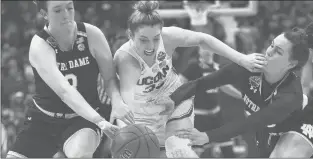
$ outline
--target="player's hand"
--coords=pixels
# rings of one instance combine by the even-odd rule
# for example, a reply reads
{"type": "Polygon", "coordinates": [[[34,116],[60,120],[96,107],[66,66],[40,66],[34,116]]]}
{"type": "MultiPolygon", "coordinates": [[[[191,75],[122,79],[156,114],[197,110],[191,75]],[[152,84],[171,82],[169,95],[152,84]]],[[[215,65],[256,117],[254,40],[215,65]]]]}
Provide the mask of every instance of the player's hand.
{"type": "Polygon", "coordinates": [[[165,107],[165,108],[161,113],[160,111],[159,115],[170,115],[173,111],[175,107],[175,104],[173,100],[168,96],[169,97],[163,97],[158,100],[157,99],[157,104],[162,105],[166,106],[165,107]]]}
{"type": "Polygon", "coordinates": [[[208,143],[209,142],[209,138],[205,132],[200,132],[196,129],[194,128],[190,130],[183,130],[177,131],[176,136],[180,137],[181,138],[186,138],[190,140],[191,141],[189,146],[196,145],[203,145],[208,143]]]}
{"type": "Polygon", "coordinates": [[[110,119],[110,123],[114,123],[112,122],[116,119],[118,119],[122,121],[126,124],[128,125],[136,123],[134,121],[134,117],[133,113],[128,105],[127,105],[122,101],[121,101],[117,104],[113,104],[112,102],[112,110],[110,119]]]}
{"type": "Polygon", "coordinates": [[[105,120],[101,120],[103,121],[98,122],[96,125],[100,128],[102,132],[106,134],[109,138],[113,139],[115,134],[119,129],[119,127],[114,125],[109,122],[105,120]]]}
{"type": "Polygon", "coordinates": [[[241,67],[242,66],[251,72],[260,72],[265,68],[267,64],[267,60],[264,54],[257,53],[254,53],[244,56],[240,62],[241,67]]]}

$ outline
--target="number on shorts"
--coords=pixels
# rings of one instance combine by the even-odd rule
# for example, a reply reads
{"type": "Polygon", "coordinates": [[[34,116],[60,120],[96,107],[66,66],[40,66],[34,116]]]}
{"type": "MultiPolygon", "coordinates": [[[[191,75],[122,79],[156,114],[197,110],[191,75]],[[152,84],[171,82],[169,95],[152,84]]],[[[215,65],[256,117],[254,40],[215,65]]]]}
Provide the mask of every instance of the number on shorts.
{"type": "Polygon", "coordinates": [[[77,76],[73,74],[68,74],[66,75],[65,76],[65,77],[71,85],[72,86],[75,88],[77,88],[77,76]]]}

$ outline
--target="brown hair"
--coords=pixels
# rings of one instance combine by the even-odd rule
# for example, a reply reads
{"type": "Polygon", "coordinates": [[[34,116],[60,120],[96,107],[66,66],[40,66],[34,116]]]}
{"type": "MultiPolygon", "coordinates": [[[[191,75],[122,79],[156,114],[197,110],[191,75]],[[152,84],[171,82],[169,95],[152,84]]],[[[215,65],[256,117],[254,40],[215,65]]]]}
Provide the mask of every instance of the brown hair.
{"type": "Polygon", "coordinates": [[[313,48],[313,23],[310,23],[305,29],[301,29],[296,27],[291,30],[284,33],[284,37],[289,40],[292,44],[292,50],[290,58],[293,60],[294,60],[298,61],[297,66],[294,68],[292,69],[296,70],[300,69],[305,65],[308,60],[309,56],[310,53],[309,48],[313,48]]]}
{"type": "Polygon", "coordinates": [[[134,11],[131,15],[128,20],[128,29],[133,33],[140,27],[145,25],[152,26],[157,25],[161,25],[162,28],[163,26],[163,21],[160,16],[157,12],[156,9],[158,9],[159,5],[160,4],[156,1],[138,1],[134,6],[134,11]]]}

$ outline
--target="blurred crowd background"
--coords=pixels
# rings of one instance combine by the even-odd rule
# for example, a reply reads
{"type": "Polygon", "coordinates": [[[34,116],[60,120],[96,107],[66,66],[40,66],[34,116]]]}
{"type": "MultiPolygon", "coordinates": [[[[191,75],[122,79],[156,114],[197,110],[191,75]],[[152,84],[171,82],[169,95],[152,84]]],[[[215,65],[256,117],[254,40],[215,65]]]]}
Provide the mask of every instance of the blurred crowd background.
{"type": "MultiPolygon", "coordinates": [[[[8,136],[7,141],[7,146],[2,148],[2,156],[3,158],[8,148],[14,143],[18,129],[22,123],[28,104],[35,89],[33,74],[28,59],[28,53],[30,41],[37,30],[42,28],[44,24],[41,15],[36,12],[36,8],[32,1],[1,1],[1,109],[1,118],[2,128],[5,127],[8,136]]],[[[239,51],[247,53],[252,52],[262,52],[272,38],[286,29],[296,26],[303,27],[311,21],[311,14],[313,6],[313,1],[260,1],[258,7],[258,12],[256,16],[235,18],[238,23],[239,30],[236,34],[235,42],[230,45],[239,51]]],[[[126,35],[127,19],[131,12],[133,1],[91,1],[81,2],[77,1],[75,5],[76,13],[75,20],[93,24],[99,27],[107,37],[113,54],[124,42],[128,40],[126,35]]],[[[194,58],[188,54],[175,54],[174,61],[175,66],[180,73],[188,66],[184,65],[194,58]]],[[[189,18],[181,19],[165,19],[165,26],[170,26],[175,25],[187,29],[192,29],[189,18]]],[[[212,17],[209,25],[213,26],[215,36],[225,41],[225,30],[222,24],[212,17]]],[[[230,5],[234,7],[238,7],[246,5],[248,1],[229,1],[230,5]]],[[[188,52],[188,48],[178,48],[176,52],[188,52]]],[[[172,7],[168,5],[166,8],[172,7]]],[[[181,2],[174,3],[180,4],[181,2]]]]}

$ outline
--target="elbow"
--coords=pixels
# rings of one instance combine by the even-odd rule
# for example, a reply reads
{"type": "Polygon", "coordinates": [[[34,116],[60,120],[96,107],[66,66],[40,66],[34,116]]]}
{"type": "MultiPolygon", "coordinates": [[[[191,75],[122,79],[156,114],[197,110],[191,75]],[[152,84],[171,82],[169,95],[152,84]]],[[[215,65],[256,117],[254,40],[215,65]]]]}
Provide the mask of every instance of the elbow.
{"type": "Polygon", "coordinates": [[[200,46],[202,49],[206,50],[210,50],[213,48],[209,45],[212,43],[212,38],[215,38],[207,34],[201,33],[200,33],[197,39],[197,43],[199,47],[200,46]]]}

